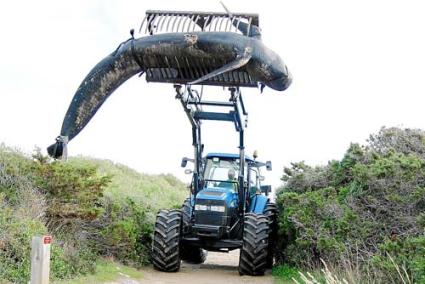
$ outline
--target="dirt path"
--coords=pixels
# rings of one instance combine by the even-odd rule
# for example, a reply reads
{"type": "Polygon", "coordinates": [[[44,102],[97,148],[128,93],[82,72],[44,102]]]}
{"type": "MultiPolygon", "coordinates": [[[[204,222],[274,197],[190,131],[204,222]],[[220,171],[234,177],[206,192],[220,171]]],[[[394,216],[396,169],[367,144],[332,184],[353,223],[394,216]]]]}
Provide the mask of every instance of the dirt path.
{"type": "Polygon", "coordinates": [[[142,270],[144,278],[133,283],[170,284],[184,283],[185,284],[218,284],[222,283],[229,284],[235,284],[242,283],[246,284],[251,283],[256,283],[260,284],[264,283],[273,283],[273,279],[270,270],[266,272],[265,276],[254,277],[244,276],[239,276],[238,271],[239,250],[228,253],[219,253],[209,252],[205,263],[200,265],[195,265],[182,262],[181,270],[177,273],[166,273],[153,270],[153,268],[146,268],[142,270]]]}

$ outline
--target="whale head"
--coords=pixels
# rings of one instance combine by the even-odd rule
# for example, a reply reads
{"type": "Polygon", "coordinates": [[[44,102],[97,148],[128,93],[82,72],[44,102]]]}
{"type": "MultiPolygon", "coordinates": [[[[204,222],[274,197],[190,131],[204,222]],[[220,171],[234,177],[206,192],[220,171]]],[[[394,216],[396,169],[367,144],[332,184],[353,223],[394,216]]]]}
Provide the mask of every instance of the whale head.
{"type": "Polygon", "coordinates": [[[287,75],[285,75],[281,76],[274,80],[267,82],[266,85],[271,88],[278,91],[283,91],[285,90],[291,85],[292,81],[292,76],[290,72],[288,72],[287,75]]]}
{"type": "Polygon", "coordinates": [[[269,87],[275,90],[279,91],[283,91],[285,90],[291,85],[292,81],[292,76],[287,67],[279,56],[275,55],[273,62],[269,67],[270,68],[269,73],[269,80],[268,80],[264,83],[269,87]]]}
{"type": "Polygon", "coordinates": [[[292,76],[284,62],[280,56],[276,53],[258,41],[255,41],[256,44],[254,49],[253,58],[247,68],[249,72],[257,81],[266,86],[277,91],[284,91],[291,85],[292,81],[292,76]]]}

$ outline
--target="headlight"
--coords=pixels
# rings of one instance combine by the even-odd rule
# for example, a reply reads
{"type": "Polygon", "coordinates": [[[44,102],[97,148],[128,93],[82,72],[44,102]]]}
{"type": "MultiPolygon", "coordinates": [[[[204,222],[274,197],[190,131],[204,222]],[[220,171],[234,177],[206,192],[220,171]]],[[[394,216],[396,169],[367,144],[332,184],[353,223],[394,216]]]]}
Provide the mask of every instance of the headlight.
{"type": "Polygon", "coordinates": [[[225,212],[225,206],[217,206],[211,205],[213,206],[205,205],[201,205],[197,204],[196,206],[195,204],[195,210],[200,211],[208,211],[221,212],[225,212]]]}
{"type": "Polygon", "coordinates": [[[207,210],[207,206],[205,205],[197,205],[199,204],[195,205],[195,210],[205,210],[203,211],[207,210]]]}
{"type": "Polygon", "coordinates": [[[220,212],[225,212],[225,207],[223,206],[211,206],[211,210],[210,208],[211,211],[220,212]]]}

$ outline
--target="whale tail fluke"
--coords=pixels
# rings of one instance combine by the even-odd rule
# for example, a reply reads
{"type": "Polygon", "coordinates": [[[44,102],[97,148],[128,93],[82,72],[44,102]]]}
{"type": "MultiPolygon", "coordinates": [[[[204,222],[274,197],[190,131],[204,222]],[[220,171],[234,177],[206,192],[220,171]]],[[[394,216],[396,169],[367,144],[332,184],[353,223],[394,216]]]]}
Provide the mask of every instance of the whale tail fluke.
{"type": "Polygon", "coordinates": [[[56,138],[56,142],[48,147],[47,148],[48,155],[55,159],[61,159],[66,160],[67,158],[67,144],[68,140],[66,136],[60,136],[56,138]]]}

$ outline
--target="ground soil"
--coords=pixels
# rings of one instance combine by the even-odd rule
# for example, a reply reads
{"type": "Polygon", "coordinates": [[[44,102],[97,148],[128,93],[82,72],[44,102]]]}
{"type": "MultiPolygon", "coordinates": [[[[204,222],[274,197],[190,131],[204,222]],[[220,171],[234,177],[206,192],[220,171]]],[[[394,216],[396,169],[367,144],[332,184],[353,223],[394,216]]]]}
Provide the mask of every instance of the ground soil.
{"type": "Polygon", "coordinates": [[[175,284],[179,283],[190,284],[219,284],[223,283],[228,284],[237,284],[242,283],[246,284],[253,283],[263,284],[268,283],[274,283],[269,269],[264,276],[251,277],[249,276],[239,276],[238,270],[239,250],[228,253],[219,253],[209,252],[205,263],[198,265],[182,262],[180,271],[176,273],[168,273],[156,271],[152,267],[142,268],[143,278],[138,280],[137,281],[123,278],[116,282],[122,284],[142,284],[146,283],[155,284],[175,284]]]}

